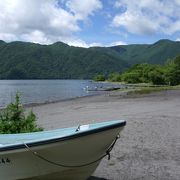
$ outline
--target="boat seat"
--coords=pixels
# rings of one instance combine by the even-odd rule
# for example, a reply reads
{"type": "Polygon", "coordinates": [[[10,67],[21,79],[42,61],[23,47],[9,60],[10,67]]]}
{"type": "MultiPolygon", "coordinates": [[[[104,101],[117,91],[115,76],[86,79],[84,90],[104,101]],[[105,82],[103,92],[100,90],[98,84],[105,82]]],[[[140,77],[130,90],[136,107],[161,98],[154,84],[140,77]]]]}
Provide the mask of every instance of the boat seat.
{"type": "Polygon", "coordinates": [[[76,128],[76,132],[79,132],[88,130],[90,127],[90,125],[88,124],[86,125],[79,125],[77,129],[76,128]]]}

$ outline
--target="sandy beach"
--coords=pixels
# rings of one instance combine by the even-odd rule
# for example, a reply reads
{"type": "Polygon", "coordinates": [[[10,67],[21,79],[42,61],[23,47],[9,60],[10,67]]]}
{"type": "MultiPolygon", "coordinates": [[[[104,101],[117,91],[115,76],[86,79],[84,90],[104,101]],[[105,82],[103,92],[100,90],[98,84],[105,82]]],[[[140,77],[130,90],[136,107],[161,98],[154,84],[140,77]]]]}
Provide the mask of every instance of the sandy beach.
{"type": "Polygon", "coordinates": [[[103,95],[89,97],[79,98],[72,100],[65,101],[41,105],[35,106],[32,108],[38,117],[38,123],[46,129],[54,129],[63,127],[76,126],[79,124],[84,124],[104,121],[116,119],[123,119],[127,121],[127,124],[111,154],[111,160],[104,159],[99,166],[90,179],[93,180],[156,180],[180,180],[180,90],[170,90],[144,95],[135,95],[127,96],[126,94],[119,91],[109,92],[103,95]]]}

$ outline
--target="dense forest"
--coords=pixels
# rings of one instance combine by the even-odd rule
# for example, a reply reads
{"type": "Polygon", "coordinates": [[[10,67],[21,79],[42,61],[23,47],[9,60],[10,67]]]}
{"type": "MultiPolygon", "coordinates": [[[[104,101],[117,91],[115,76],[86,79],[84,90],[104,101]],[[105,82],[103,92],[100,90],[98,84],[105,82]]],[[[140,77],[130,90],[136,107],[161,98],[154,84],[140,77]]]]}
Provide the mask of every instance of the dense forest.
{"type": "Polygon", "coordinates": [[[3,41],[0,41],[0,79],[90,79],[99,74],[103,74],[106,78],[110,74],[114,72],[120,73],[125,71],[130,68],[134,65],[139,63],[158,64],[163,65],[167,60],[175,57],[180,54],[180,42],[178,42],[167,40],[161,40],[153,44],[147,44],[141,45],[137,44],[131,45],[124,45],[109,47],[99,47],[83,48],[70,46],[61,42],[59,42],[49,45],[42,45],[33,43],[23,42],[15,42],[7,43],[3,41]]]}
{"type": "MultiPolygon", "coordinates": [[[[156,85],[179,85],[180,83],[180,56],[177,56],[176,58],[170,59],[164,65],[146,64],[148,63],[137,64],[133,66],[126,71],[122,73],[121,73],[116,72],[109,74],[108,81],[117,82],[134,83],[132,84],[139,83],[150,83],[156,85]]],[[[95,80],[98,81],[102,81],[106,80],[105,76],[102,74],[98,74],[100,75],[95,76],[95,80]]]]}

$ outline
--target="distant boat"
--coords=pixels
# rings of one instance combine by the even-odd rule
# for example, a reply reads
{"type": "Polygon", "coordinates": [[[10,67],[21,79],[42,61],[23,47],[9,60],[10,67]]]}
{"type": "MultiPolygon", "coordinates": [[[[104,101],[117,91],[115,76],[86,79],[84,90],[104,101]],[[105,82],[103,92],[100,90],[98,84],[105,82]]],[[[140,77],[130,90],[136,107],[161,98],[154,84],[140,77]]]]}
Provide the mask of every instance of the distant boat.
{"type": "Polygon", "coordinates": [[[85,86],[87,87],[83,88],[83,90],[88,91],[112,91],[121,89],[121,87],[100,87],[94,86],[96,87],[90,88],[89,86],[85,86]]]}
{"type": "Polygon", "coordinates": [[[77,127],[67,128],[57,130],[38,132],[33,133],[13,134],[0,134],[0,179],[5,180],[20,180],[24,179],[33,180],[51,180],[55,179],[72,180],[84,180],[88,178],[94,171],[96,169],[102,158],[109,154],[113,147],[116,141],[121,130],[122,130],[126,123],[124,120],[114,120],[116,121],[111,121],[86,125],[82,125],[77,127]]]}

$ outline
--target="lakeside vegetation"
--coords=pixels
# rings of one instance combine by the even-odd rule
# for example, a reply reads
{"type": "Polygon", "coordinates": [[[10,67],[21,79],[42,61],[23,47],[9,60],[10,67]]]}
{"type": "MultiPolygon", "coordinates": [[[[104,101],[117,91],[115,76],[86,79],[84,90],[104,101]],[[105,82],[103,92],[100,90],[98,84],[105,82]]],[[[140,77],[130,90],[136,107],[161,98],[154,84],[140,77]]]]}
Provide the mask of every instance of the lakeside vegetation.
{"type": "Polygon", "coordinates": [[[43,129],[43,128],[37,126],[36,121],[36,115],[31,111],[26,115],[25,116],[25,111],[20,101],[20,97],[19,93],[16,93],[15,101],[14,103],[10,103],[6,108],[0,111],[0,134],[4,134],[19,133],[35,132],[44,130],[43,129]]]}
{"type": "Polygon", "coordinates": [[[127,92],[127,95],[139,95],[148,94],[154,92],[164,91],[169,90],[173,90],[180,89],[180,86],[156,86],[152,87],[145,87],[135,88],[132,90],[127,92]]]}
{"type": "MultiPolygon", "coordinates": [[[[146,64],[137,64],[133,66],[126,71],[122,73],[115,72],[110,74],[106,80],[110,81],[111,82],[123,82],[132,84],[143,83],[147,83],[155,85],[167,85],[172,86],[179,85],[180,83],[180,56],[177,56],[176,58],[168,60],[165,65],[155,65],[144,63],[146,64]]],[[[103,76],[102,74],[94,78],[96,80],[101,79],[99,80],[103,81],[103,76]]]]}

